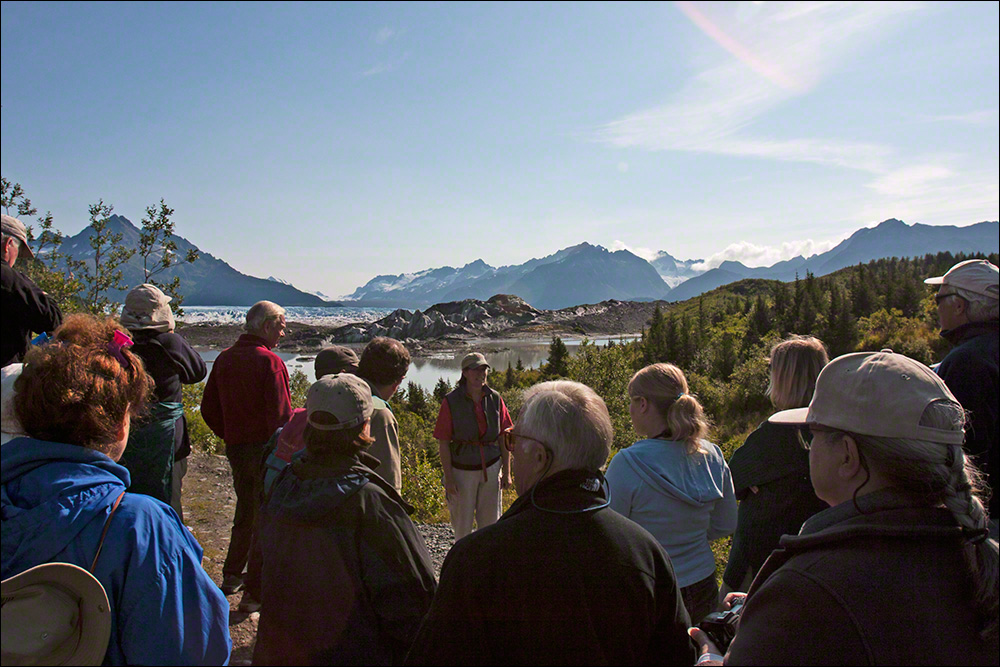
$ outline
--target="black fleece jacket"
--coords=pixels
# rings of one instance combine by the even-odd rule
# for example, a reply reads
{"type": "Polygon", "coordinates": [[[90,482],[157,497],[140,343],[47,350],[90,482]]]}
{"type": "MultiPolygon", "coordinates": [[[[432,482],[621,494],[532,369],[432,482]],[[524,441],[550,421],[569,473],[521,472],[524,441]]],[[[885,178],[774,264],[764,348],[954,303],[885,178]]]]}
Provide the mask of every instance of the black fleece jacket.
{"type": "Polygon", "coordinates": [[[0,305],[3,315],[0,319],[0,367],[21,361],[30,343],[32,333],[51,332],[61,324],[62,314],[55,301],[29,279],[5,263],[0,262],[0,305]]]}

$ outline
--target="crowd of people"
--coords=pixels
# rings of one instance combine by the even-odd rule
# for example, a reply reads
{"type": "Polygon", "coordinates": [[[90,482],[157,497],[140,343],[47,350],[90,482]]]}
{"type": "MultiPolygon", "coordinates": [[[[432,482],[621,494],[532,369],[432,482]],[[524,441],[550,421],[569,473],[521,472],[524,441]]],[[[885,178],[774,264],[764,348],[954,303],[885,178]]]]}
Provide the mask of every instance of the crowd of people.
{"type": "Polygon", "coordinates": [[[966,261],[934,279],[942,334],[956,345],[935,370],[891,350],[852,353],[830,360],[821,340],[795,335],[771,349],[769,397],[777,410],[728,461],[709,437],[710,423],[680,368],[663,362],[639,369],[628,384],[629,412],[638,441],[609,460],[614,433],[605,401],[587,385],[567,380],[544,382],[527,389],[515,423],[501,395],[488,384],[490,365],[480,352],[464,356],[458,386],[443,399],[433,435],[439,442],[442,478],[456,540],[437,579],[402,489],[399,429],[389,401],[406,376],[411,357],[400,341],[376,337],[361,352],[334,346],[320,352],[304,408],[292,409],[286,366],[273,351],[287,328],[284,309],[261,301],[247,312],[246,333],[214,361],[200,408],[206,424],[224,441],[238,501],[221,581],[215,583],[201,566],[202,549],[181,520],[181,481],[190,447],[180,387],[206,378],[206,364],[176,331],[168,297],[153,284],[130,291],[119,318],[61,314],[42,291],[12,267],[29,250],[23,224],[3,216],[3,347],[2,548],[4,664],[227,664],[231,648],[228,596],[242,591],[239,610],[260,612],[254,664],[998,664],[998,557],[995,500],[998,352],[998,267],[981,260],[966,261]],[[728,652],[695,626],[739,602],[742,611],[728,652]],[[712,541],[733,535],[726,572],[717,573],[712,541]],[[501,514],[501,490],[513,484],[518,498],[501,514]]]}

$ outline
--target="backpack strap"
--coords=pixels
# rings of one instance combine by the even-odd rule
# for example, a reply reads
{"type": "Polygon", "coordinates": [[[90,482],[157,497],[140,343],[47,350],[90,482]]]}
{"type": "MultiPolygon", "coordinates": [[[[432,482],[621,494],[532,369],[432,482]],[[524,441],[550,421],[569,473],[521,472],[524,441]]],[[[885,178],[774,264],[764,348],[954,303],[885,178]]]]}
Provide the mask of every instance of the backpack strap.
{"type": "Polygon", "coordinates": [[[113,504],[110,512],[106,520],[98,547],[91,565],[89,572],[93,574],[107,534],[109,529],[110,523],[121,501],[125,494],[124,490],[118,497],[113,504]]]}

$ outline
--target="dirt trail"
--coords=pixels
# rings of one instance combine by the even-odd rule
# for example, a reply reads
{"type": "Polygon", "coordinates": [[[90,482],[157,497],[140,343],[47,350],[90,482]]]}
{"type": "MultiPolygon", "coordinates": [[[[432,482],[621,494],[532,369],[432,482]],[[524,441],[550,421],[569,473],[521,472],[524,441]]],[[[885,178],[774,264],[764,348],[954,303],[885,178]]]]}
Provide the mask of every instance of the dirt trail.
{"type": "MultiPolygon", "coordinates": [[[[235,492],[233,488],[231,471],[226,457],[194,452],[189,459],[188,471],[184,479],[182,501],[185,521],[204,550],[202,565],[217,584],[222,582],[222,569],[228,547],[236,502],[235,492]]],[[[259,613],[247,614],[238,612],[237,608],[242,592],[229,596],[230,606],[230,630],[233,646],[230,665],[250,664],[259,618],[259,613]]]]}

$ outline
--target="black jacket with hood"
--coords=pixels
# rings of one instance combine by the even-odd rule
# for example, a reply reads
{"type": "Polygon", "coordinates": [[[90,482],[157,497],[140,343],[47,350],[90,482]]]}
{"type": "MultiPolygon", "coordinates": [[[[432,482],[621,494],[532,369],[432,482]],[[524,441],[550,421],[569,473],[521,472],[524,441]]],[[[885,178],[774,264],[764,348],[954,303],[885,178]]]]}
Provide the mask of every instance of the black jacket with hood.
{"type": "Polygon", "coordinates": [[[431,602],[436,586],[433,569],[424,541],[407,514],[408,507],[393,488],[364,463],[372,458],[363,452],[357,457],[341,457],[325,466],[309,462],[308,456],[282,470],[262,511],[259,534],[264,554],[261,615],[253,664],[318,665],[385,665],[401,663],[431,602]]]}

